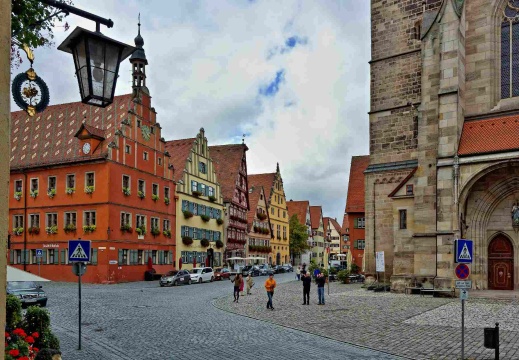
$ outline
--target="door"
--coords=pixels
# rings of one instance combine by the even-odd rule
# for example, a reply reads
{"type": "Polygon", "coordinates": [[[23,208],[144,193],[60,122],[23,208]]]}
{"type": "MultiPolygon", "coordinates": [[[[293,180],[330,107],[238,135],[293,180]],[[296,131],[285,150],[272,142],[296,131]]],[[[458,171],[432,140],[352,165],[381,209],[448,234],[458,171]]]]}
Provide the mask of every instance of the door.
{"type": "Polygon", "coordinates": [[[509,239],[502,235],[498,235],[493,239],[489,245],[488,254],[488,281],[489,289],[498,290],[513,290],[514,284],[513,278],[514,268],[514,255],[513,246],[509,239]]]}

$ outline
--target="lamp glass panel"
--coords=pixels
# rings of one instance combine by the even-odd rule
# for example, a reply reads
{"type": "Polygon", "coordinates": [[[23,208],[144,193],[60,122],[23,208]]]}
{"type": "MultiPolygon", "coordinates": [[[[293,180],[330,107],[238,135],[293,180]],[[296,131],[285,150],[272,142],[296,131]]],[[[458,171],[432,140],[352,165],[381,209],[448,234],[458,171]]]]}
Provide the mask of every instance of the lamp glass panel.
{"type": "Polygon", "coordinates": [[[104,70],[105,56],[105,48],[103,43],[98,39],[90,37],[88,41],[89,50],[90,56],[90,64],[92,76],[92,96],[99,97],[104,97],[104,86],[105,74],[104,70]]]}

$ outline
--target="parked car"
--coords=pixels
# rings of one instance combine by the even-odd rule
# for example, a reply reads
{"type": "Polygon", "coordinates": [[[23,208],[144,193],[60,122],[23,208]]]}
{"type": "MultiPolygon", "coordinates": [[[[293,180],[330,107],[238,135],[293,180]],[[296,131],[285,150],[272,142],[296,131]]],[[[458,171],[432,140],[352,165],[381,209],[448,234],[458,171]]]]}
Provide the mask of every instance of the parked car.
{"type": "Polygon", "coordinates": [[[250,273],[252,277],[256,276],[259,276],[260,274],[260,270],[258,266],[252,265],[253,266],[249,265],[242,268],[242,275],[244,276],[248,276],[250,273]]]}
{"type": "Polygon", "coordinates": [[[286,273],[287,272],[293,272],[293,268],[291,264],[283,264],[282,266],[286,273]]]}
{"type": "Polygon", "coordinates": [[[286,272],[282,265],[277,265],[272,268],[272,272],[275,274],[284,273],[286,272]]]}
{"type": "Polygon", "coordinates": [[[214,272],[214,280],[216,280],[229,279],[231,274],[230,270],[227,268],[216,268],[214,272]]]}
{"type": "Polygon", "coordinates": [[[259,266],[259,272],[260,276],[266,276],[273,272],[272,271],[272,267],[268,264],[264,264],[259,266]]]}
{"type": "Polygon", "coordinates": [[[41,285],[37,285],[35,282],[29,281],[15,281],[11,282],[7,282],[7,295],[11,294],[16,296],[20,298],[23,307],[34,305],[38,305],[42,307],[46,307],[48,298],[41,285]]]}
{"type": "Polygon", "coordinates": [[[213,282],[215,277],[214,278],[214,273],[212,268],[208,267],[205,267],[201,268],[194,268],[191,272],[190,277],[191,275],[191,281],[200,283],[208,281],[213,282]]]}
{"type": "Polygon", "coordinates": [[[159,282],[160,286],[162,287],[166,286],[170,286],[185,285],[185,284],[190,285],[191,283],[191,279],[190,274],[188,270],[174,270],[168,272],[162,276],[159,282]]]}

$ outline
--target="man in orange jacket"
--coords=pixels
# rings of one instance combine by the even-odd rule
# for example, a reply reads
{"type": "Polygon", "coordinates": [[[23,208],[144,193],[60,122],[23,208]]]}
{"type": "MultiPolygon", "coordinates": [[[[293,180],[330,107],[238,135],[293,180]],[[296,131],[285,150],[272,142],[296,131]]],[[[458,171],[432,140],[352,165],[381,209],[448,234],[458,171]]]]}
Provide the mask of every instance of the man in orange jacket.
{"type": "Polygon", "coordinates": [[[274,290],[276,286],[276,282],[273,277],[273,274],[271,273],[265,283],[265,288],[267,292],[268,297],[267,308],[268,309],[274,310],[272,303],[272,298],[274,294],[274,290]]]}

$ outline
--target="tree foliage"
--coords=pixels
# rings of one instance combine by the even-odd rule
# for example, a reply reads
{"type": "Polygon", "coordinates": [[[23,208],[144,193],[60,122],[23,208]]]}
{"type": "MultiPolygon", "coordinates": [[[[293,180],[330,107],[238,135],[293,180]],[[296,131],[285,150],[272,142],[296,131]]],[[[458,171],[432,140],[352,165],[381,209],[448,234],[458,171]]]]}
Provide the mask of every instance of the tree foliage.
{"type": "MultiPolygon", "coordinates": [[[[14,43],[22,44],[26,44],[32,49],[45,46],[49,46],[53,44],[52,39],[54,38],[53,29],[55,20],[61,22],[66,15],[61,13],[54,17],[51,16],[60,10],[44,4],[37,0],[12,0],[11,21],[11,37],[14,43]]],[[[19,66],[22,60],[18,46],[12,43],[11,52],[11,62],[12,66],[19,66]]],[[[62,2],[67,4],[72,5],[72,0],[62,0],[62,2]]],[[[65,30],[68,30],[68,24],[64,23],[65,30]]]]}
{"type": "Polygon", "coordinates": [[[307,243],[308,238],[307,227],[305,224],[301,224],[298,219],[297,215],[293,215],[290,219],[289,225],[290,231],[289,236],[289,240],[290,252],[295,255],[300,254],[311,248],[307,243]]]}

